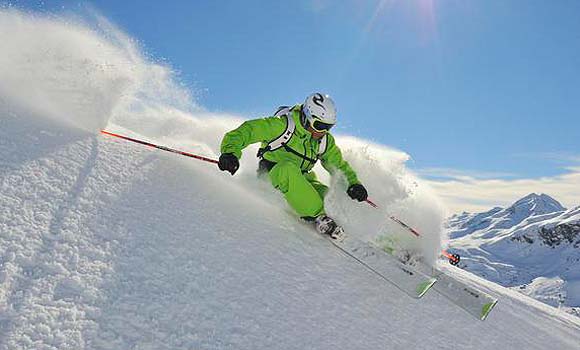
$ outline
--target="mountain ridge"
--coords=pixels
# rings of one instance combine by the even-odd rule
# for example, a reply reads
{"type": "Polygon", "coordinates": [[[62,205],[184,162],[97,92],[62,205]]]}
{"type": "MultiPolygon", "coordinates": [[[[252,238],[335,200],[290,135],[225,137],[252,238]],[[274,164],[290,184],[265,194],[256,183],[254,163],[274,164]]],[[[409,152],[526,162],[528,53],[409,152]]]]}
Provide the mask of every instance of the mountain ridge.
{"type": "Polygon", "coordinates": [[[449,244],[452,250],[462,255],[465,269],[480,276],[505,286],[513,288],[553,306],[564,307],[568,312],[580,315],[580,273],[573,268],[580,261],[580,206],[566,209],[556,200],[548,195],[531,193],[506,208],[497,207],[482,213],[464,213],[449,217],[445,225],[450,239],[449,244]]]}

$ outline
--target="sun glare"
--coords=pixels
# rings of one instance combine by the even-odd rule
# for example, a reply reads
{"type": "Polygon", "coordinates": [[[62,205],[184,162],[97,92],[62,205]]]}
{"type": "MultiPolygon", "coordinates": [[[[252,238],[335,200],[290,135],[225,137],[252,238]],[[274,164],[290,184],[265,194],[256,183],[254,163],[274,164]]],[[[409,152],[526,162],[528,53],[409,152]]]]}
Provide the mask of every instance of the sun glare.
{"type": "Polygon", "coordinates": [[[380,0],[377,3],[365,27],[364,32],[369,33],[378,27],[379,23],[388,20],[390,15],[397,16],[403,16],[408,17],[412,24],[417,30],[423,42],[429,42],[435,37],[437,32],[436,11],[436,7],[435,0],[380,0]]]}

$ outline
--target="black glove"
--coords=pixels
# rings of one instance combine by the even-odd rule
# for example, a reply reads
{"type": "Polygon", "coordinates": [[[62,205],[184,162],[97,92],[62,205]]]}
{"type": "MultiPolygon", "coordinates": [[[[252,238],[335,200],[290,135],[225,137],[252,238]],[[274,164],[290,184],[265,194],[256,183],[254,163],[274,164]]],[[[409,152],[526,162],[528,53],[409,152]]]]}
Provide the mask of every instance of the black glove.
{"type": "Polygon", "coordinates": [[[229,171],[233,176],[239,167],[239,163],[238,159],[234,154],[230,153],[223,153],[220,157],[218,162],[218,166],[220,170],[225,171],[229,171]]]}
{"type": "Polygon", "coordinates": [[[359,201],[359,202],[364,201],[368,198],[368,194],[366,189],[365,188],[362,184],[353,184],[348,188],[347,193],[352,199],[359,201]]]}

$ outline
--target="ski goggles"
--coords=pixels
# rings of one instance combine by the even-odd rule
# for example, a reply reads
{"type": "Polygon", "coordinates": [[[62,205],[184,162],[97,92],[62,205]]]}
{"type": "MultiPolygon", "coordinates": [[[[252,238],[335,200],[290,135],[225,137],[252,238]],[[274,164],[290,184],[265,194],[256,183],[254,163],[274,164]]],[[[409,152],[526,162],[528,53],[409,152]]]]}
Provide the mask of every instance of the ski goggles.
{"type": "Polygon", "coordinates": [[[315,131],[320,132],[328,132],[334,125],[335,124],[331,124],[325,123],[317,119],[313,119],[315,120],[311,123],[311,126],[315,131]]]}

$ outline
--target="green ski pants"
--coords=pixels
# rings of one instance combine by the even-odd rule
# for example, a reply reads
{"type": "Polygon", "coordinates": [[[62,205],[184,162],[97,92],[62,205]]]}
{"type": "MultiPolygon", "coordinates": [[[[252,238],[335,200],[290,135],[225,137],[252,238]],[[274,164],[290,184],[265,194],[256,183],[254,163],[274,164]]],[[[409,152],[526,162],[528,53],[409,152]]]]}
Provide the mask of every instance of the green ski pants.
{"type": "Polygon", "coordinates": [[[317,180],[315,172],[311,172],[303,174],[297,165],[289,162],[279,162],[269,172],[269,177],[272,185],[283,193],[288,203],[297,213],[301,217],[315,217],[324,213],[324,204],[323,199],[328,189],[328,187],[317,180]]]}

